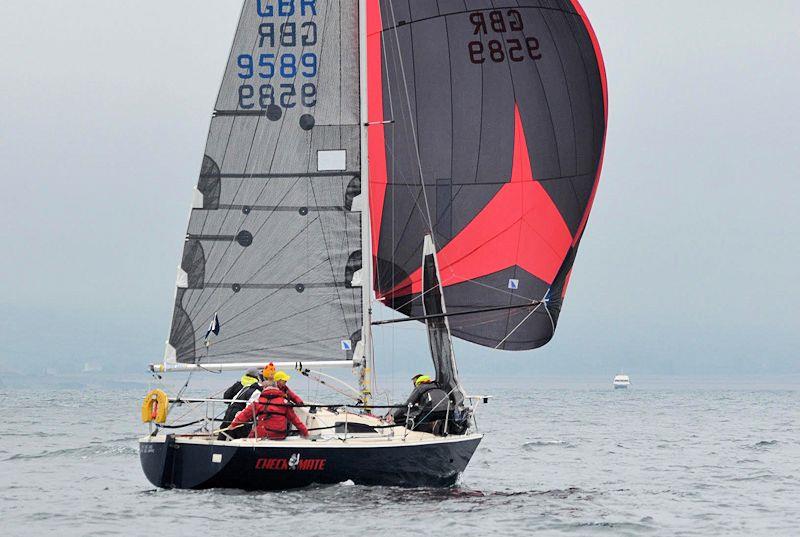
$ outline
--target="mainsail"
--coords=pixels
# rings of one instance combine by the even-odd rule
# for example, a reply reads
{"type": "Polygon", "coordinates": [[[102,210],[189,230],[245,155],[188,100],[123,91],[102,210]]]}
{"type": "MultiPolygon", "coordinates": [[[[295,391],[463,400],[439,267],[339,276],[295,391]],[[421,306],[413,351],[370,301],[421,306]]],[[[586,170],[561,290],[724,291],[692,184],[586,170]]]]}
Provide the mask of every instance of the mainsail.
{"type": "Polygon", "coordinates": [[[246,0],[213,116],[178,275],[174,312],[165,363],[192,364],[280,360],[339,360],[351,358],[362,328],[360,170],[358,0],[246,0]],[[220,333],[205,337],[211,322],[216,319],[220,333]]]}
{"type": "Polygon", "coordinates": [[[369,172],[376,293],[385,304],[409,316],[423,315],[423,268],[419,265],[425,235],[433,232],[448,313],[479,312],[450,317],[452,335],[486,346],[510,350],[532,349],[548,342],[553,335],[574,260],[592,204],[602,164],[607,116],[607,90],[601,52],[585,14],[576,0],[374,0],[368,7],[369,172]]]}

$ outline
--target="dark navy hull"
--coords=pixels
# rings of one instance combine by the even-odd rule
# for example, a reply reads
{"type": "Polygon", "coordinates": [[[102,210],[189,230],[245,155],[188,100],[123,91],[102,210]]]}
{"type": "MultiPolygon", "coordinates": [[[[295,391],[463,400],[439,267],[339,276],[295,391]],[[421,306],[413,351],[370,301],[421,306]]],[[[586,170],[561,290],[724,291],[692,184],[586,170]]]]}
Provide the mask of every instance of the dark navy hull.
{"type": "Polygon", "coordinates": [[[149,481],[158,487],[187,489],[232,488],[251,490],[283,490],[315,484],[334,484],[350,480],[357,484],[411,487],[443,487],[452,486],[466,467],[481,439],[481,435],[454,436],[434,441],[411,443],[398,442],[367,445],[343,442],[321,444],[317,447],[311,444],[269,442],[247,445],[218,442],[188,441],[171,436],[143,439],[140,443],[140,456],[142,467],[149,481]]]}

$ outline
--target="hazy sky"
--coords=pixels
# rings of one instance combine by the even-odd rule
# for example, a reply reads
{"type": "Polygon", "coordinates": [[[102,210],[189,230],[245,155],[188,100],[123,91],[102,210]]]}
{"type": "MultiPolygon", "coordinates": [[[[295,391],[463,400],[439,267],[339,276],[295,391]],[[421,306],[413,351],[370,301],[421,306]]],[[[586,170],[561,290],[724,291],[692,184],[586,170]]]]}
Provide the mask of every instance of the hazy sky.
{"type": "MultiPolygon", "coordinates": [[[[675,1],[583,0],[604,52],[609,77],[610,115],[605,166],[594,208],[575,268],[556,337],[546,348],[507,357],[466,344],[457,346],[464,373],[487,371],[612,375],[619,368],[641,373],[800,373],[800,230],[800,174],[797,159],[800,146],[800,39],[800,3],[794,0],[758,2],[731,0],[675,1]]],[[[17,369],[51,363],[97,361],[137,368],[161,359],[171,314],[175,277],[193,187],[197,180],[211,112],[241,6],[240,0],[70,0],[3,0],[0,4],[0,156],[3,194],[0,198],[0,241],[5,246],[0,271],[0,368],[17,369]]],[[[378,335],[386,356],[397,342],[395,363],[425,346],[423,333],[415,329],[409,345],[406,332],[378,335]]]]}

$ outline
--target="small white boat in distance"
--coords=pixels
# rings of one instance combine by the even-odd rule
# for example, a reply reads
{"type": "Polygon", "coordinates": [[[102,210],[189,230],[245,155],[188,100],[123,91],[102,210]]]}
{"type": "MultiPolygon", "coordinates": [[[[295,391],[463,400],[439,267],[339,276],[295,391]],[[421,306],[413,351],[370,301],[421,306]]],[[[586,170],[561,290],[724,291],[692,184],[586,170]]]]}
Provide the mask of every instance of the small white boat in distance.
{"type": "Polygon", "coordinates": [[[623,374],[619,374],[614,377],[613,381],[613,385],[615,389],[627,389],[630,385],[630,379],[628,375],[623,374]]]}

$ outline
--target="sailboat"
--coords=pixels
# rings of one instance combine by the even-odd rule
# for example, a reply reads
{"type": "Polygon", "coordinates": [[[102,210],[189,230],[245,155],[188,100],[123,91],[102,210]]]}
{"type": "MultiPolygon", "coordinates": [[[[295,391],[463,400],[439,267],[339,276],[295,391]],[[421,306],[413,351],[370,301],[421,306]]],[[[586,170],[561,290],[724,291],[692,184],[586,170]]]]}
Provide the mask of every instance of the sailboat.
{"type": "Polygon", "coordinates": [[[146,477],[157,487],[196,489],[215,487],[267,490],[349,481],[365,485],[448,486],[455,484],[481,442],[474,411],[486,397],[469,395],[460,379],[451,338],[502,351],[524,351],[540,347],[553,338],[574,261],[592,206],[602,166],[607,120],[607,87],[600,47],[578,0],[245,0],[214,112],[178,270],[173,316],[163,361],[149,366],[156,377],[173,372],[205,374],[264,367],[268,361],[333,386],[337,381],[323,370],[343,366],[352,369],[356,385],[338,390],[353,397],[352,405],[309,404],[294,410],[314,434],[309,438],[290,436],[284,440],[220,438],[218,410],[229,401],[154,393],[144,414],[150,432],[140,440],[140,459],[146,477]],[[448,395],[444,423],[432,430],[384,419],[374,397],[376,351],[372,333],[400,322],[425,323],[437,383],[448,395]],[[196,404],[215,405],[191,432],[165,406],[175,408],[196,404]],[[392,318],[376,320],[375,313],[394,311],[392,318]]]}

